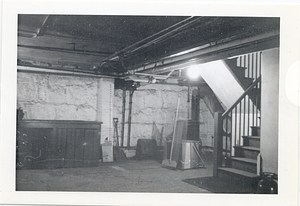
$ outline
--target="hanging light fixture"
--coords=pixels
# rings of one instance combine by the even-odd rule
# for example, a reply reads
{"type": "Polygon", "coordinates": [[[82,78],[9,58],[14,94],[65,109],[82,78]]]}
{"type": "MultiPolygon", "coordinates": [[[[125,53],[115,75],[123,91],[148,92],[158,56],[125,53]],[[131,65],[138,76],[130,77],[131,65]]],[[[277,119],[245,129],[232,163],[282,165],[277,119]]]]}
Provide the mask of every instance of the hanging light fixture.
{"type": "Polygon", "coordinates": [[[189,67],[188,67],[186,72],[187,76],[190,80],[195,80],[199,78],[200,76],[200,69],[199,65],[193,65],[189,67]]]}

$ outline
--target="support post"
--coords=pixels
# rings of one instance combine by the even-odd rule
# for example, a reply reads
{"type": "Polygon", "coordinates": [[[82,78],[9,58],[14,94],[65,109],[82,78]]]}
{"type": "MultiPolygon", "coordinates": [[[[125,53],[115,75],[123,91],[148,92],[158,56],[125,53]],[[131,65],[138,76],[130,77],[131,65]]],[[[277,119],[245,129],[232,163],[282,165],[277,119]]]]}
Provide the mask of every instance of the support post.
{"type": "Polygon", "coordinates": [[[218,112],[215,112],[214,115],[214,149],[213,168],[213,176],[216,177],[218,176],[218,167],[222,165],[222,133],[223,129],[222,124],[223,124],[222,119],[222,114],[218,112]]]}
{"type": "Polygon", "coordinates": [[[127,139],[128,137],[127,144],[127,148],[130,149],[130,142],[131,126],[131,122],[132,106],[132,99],[134,91],[133,87],[130,91],[129,102],[129,107],[128,122],[128,135],[127,139]]]}
{"type": "Polygon", "coordinates": [[[125,114],[126,98],[126,86],[124,82],[123,92],[123,96],[122,94],[123,99],[122,106],[122,120],[121,135],[121,147],[124,147],[124,141],[125,125],[125,114]]]}

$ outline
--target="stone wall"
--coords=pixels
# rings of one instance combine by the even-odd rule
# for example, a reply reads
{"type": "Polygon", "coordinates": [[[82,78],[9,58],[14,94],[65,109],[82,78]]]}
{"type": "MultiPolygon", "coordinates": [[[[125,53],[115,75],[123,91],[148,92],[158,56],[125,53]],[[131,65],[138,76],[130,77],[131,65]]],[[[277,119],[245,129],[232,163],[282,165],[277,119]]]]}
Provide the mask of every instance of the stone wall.
{"type": "Polygon", "coordinates": [[[95,121],[103,122],[101,134],[101,143],[107,137],[112,138],[112,108],[114,84],[114,79],[107,79],[87,77],[60,75],[50,74],[30,73],[18,72],[17,77],[17,108],[21,107],[25,114],[24,119],[57,120],[72,120],[95,121]]]}
{"type": "MultiPolygon", "coordinates": [[[[173,128],[175,117],[178,98],[180,99],[179,114],[179,118],[182,119],[188,120],[191,115],[190,112],[190,104],[187,103],[187,87],[183,87],[174,85],[150,84],[138,88],[133,95],[132,120],[130,145],[135,146],[138,139],[147,139],[152,138],[153,129],[157,129],[159,132],[163,131],[163,143],[165,138],[173,132],[173,128]]],[[[200,136],[203,142],[207,146],[211,146],[211,137],[213,133],[213,119],[204,102],[201,100],[200,111],[200,118],[201,122],[200,131],[200,136]]],[[[118,127],[119,135],[121,135],[122,101],[122,90],[115,90],[114,113],[114,117],[119,118],[119,123],[118,127]]],[[[128,116],[129,94],[127,91],[126,100],[126,106],[124,147],[127,145],[128,127],[128,116]]]]}
{"type": "Polygon", "coordinates": [[[96,120],[97,100],[97,79],[93,78],[89,78],[65,76],[45,74],[27,73],[18,72],[18,76],[17,80],[18,84],[17,91],[17,99],[18,107],[22,107],[24,111],[26,119],[36,119],[59,120],[79,120],[94,121],[96,120]]]}
{"type": "MultiPolygon", "coordinates": [[[[25,114],[24,119],[66,120],[102,121],[101,142],[107,137],[112,140],[114,133],[112,118],[116,117],[119,119],[118,130],[121,137],[122,98],[122,90],[114,90],[114,86],[113,79],[105,79],[99,78],[45,74],[18,72],[17,103],[17,107],[21,107],[25,114]]],[[[163,137],[164,139],[173,132],[173,128],[178,97],[180,99],[179,118],[187,120],[192,115],[189,114],[191,105],[187,103],[187,88],[173,85],[169,85],[149,84],[138,88],[133,95],[132,119],[131,136],[130,146],[136,146],[137,139],[143,139],[152,138],[153,128],[159,132],[163,131],[163,137]]],[[[211,142],[213,133],[213,119],[204,102],[200,100],[200,136],[204,146],[212,146],[211,142]]],[[[127,146],[128,124],[128,113],[129,93],[127,92],[126,106],[125,131],[125,140],[124,145],[127,146]]]]}

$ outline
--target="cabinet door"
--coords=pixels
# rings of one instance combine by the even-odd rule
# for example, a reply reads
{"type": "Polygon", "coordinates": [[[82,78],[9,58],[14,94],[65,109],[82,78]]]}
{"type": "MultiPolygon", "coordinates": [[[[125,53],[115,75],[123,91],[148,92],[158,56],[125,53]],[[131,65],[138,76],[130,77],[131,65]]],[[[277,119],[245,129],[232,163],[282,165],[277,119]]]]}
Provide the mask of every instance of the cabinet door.
{"type": "Polygon", "coordinates": [[[18,131],[17,140],[17,167],[29,169],[36,169],[43,168],[46,163],[46,161],[52,153],[52,144],[51,142],[53,138],[53,128],[24,128],[18,131]]]}

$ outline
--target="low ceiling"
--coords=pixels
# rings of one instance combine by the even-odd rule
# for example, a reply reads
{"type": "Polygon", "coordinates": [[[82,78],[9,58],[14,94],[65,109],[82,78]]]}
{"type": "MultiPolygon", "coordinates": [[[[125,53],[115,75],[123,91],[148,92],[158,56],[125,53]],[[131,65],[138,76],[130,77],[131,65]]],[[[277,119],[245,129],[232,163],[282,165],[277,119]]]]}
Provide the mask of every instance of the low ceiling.
{"type": "Polygon", "coordinates": [[[159,75],[177,76],[181,74],[180,70],[192,63],[200,63],[234,56],[240,54],[262,50],[279,46],[279,18],[237,17],[205,17],[183,16],[112,16],[90,15],[33,15],[21,14],[18,19],[18,65],[49,69],[82,72],[98,75],[123,78],[127,75],[136,75],[142,78],[148,74],[159,75]]]}

